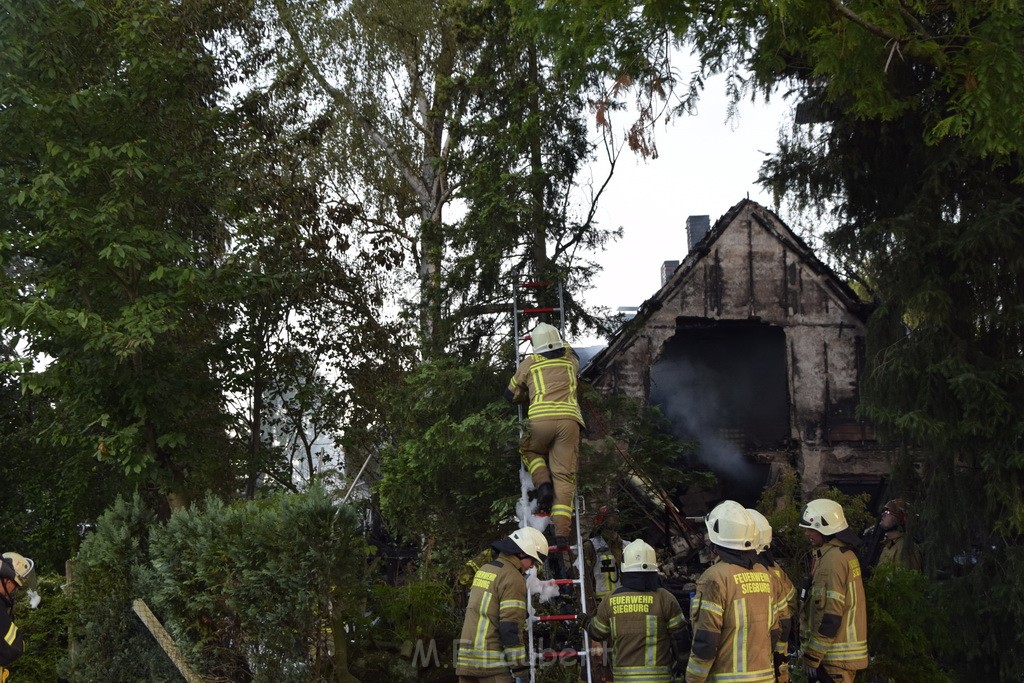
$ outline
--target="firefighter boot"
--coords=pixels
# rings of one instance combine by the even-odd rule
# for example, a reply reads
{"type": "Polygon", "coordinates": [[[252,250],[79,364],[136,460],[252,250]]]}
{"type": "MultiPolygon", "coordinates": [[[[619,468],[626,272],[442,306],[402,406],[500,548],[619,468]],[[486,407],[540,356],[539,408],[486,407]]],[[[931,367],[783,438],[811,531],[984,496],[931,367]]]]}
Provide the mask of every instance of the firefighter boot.
{"type": "Polygon", "coordinates": [[[538,514],[549,514],[553,503],[553,485],[549,482],[544,482],[536,489],[537,511],[538,514]]]}

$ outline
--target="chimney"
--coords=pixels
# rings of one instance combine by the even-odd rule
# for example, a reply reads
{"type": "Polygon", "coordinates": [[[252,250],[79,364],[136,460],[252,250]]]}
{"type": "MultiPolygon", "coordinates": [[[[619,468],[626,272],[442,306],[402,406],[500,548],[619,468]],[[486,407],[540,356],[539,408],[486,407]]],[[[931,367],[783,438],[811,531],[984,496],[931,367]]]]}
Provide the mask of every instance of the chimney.
{"type": "Polygon", "coordinates": [[[686,220],[686,227],[688,248],[688,252],[692,252],[697,244],[703,239],[710,229],[710,219],[709,215],[691,215],[686,220]]]}
{"type": "Polygon", "coordinates": [[[669,261],[664,261],[661,270],[661,285],[664,286],[672,276],[672,275],[681,262],[677,260],[671,260],[669,261]]]}

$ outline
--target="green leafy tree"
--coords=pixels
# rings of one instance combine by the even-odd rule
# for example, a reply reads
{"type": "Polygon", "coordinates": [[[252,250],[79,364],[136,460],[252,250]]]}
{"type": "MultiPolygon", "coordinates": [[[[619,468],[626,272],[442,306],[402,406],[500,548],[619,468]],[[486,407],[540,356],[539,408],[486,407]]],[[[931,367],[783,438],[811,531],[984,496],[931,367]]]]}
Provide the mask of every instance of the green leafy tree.
{"type": "Polygon", "coordinates": [[[869,620],[869,649],[872,654],[869,674],[903,682],[948,682],[953,680],[936,659],[936,653],[948,653],[951,649],[951,615],[942,608],[940,587],[918,572],[895,564],[880,566],[865,585],[869,620]]]}
{"type": "Polygon", "coordinates": [[[346,623],[360,614],[366,588],[364,577],[367,552],[355,509],[337,504],[319,487],[306,493],[278,495],[267,500],[226,505],[210,497],[203,508],[177,512],[166,524],[153,530],[150,557],[152,563],[154,607],[204,675],[235,681],[305,681],[344,680],[336,655],[345,651],[347,636],[346,623]]]}
{"type": "Polygon", "coordinates": [[[206,281],[226,235],[216,215],[217,194],[225,176],[216,100],[225,85],[207,41],[218,29],[222,17],[201,3],[173,4],[144,0],[121,3],[97,2],[5,2],[0,5],[0,69],[6,74],[0,87],[0,132],[6,142],[0,156],[0,195],[8,209],[1,220],[4,271],[1,322],[22,332],[27,356],[46,360],[33,372],[27,365],[23,378],[29,389],[55,402],[56,418],[41,426],[54,442],[85,450],[136,474],[144,473],[175,504],[223,478],[225,442],[218,395],[208,368],[217,317],[206,301],[206,281]]]}
{"type": "Polygon", "coordinates": [[[424,548],[424,570],[448,574],[483,547],[517,527],[514,503],[519,497],[518,479],[519,461],[515,448],[516,422],[512,411],[500,397],[504,384],[493,368],[483,364],[468,365],[450,360],[440,360],[420,365],[408,375],[403,385],[389,392],[391,412],[387,423],[392,428],[391,445],[382,456],[378,492],[382,512],[396,533],[409,540],[420,540],[424,548]]]}
{"type": "Polygon", "coordinates": [[[232,240],[225,257],[217,263],[216,290],[226,321],[221,331],[224,349],[218,369],[233,428],[244,456],[244,494],[253,498],[261,482],[292,489],[309,483],[322,467],[315,449],[337,450],[348,424],[372,422],[373,409],[370,397],[389,368],[403,359],[402,348],[393,341],[401,332],[378,313],[384,307],[388,252],[361,239],[352,226],[358,208],[329,197],[322,147],[329,116],[306,121],[303,105],[284,83],[261,88],[255,86],[236,102],[233,147],[240,191],[232,196],[232,240]],[[376,382],[369,382],[367,367],[376,367],[376,382]]]}
{"type": "Polygon", "coordinates": [[[359,638],[365,626],[363,612],[368,590],[366,568],[368,554],[357,511],[334,501],[321,487],[302,494],[287,494],[227,505],[211,496],[203,506],[177,511],[164,523],[136,495],[130,502],[120,498],[81,545],[70,587],[73,649],[65,674],[74,681],[169,681],[181,678],[132,609],[133,599],[145,599],[193,667],[206,679],[238,681],[349,681],[346,658],[349,638],[359,638]]]}
{"type": "Polygon", "coordinates": [[[20,552],[32,558],[41,573],[63,572],[65,561],[75,554],[85,528],[107,507],[131,479],[112,463],[98,462],[92,454],[64,444],[55,444],[39,434],[39,425],[56,420],[56,409],[44,397],[23,394],[18,376],[3,372],[0,376],[0,451],[3,455],[4,494],[0,499],[0,538],[5,539],[6,549],[20,552]]]}
{"type": "Polygon", "coordinates": [[[26,594],[22,591],[16,605],[16,625],[28,644],[25,652],[14,665],[12,675],[24,680],[41,681],[58,680],[66,662],[68,650],[69,598],[66,592],[63,577],[58,574],[41,574],[36,589],[42,600],[37,609],[31,609],[26,594]]]}
{"type": "MultiPolygon", "coordinates": [[[[494,352],[493,334],[502,334],[504,321],[476,317],[481,313],[495,313],[495,302],[507,302],[511,269],[517,266],[532,276],[559,276],[574,287],[581,286],[592,266],[578,261],[582,249],[603,243],[604,237],[592,220],[593,210],[574,217],[569,195],[581,162],[590,155],[578,91],[569,91],[551,70],[550,45],[513,28],[513,8],[505,2],[355,3],[340,7],[331,3],[297,3],[275,0],[279,18],[288,34],[295,60],[317,85],[312,93],[334,117],[331,147],[339,185],[359,211],[361,231],[398,249],[417,279],[416,292],[402,301],[404,316],[417,324],[422,358],[434,358],[447,351],[478,356],[494,352]],[[456,219],[451,208],[455,198],[466,207],[466,218],[456,219]]],[[[293,74],[295,67],[287,61],[281,73],[293,74]]]]}

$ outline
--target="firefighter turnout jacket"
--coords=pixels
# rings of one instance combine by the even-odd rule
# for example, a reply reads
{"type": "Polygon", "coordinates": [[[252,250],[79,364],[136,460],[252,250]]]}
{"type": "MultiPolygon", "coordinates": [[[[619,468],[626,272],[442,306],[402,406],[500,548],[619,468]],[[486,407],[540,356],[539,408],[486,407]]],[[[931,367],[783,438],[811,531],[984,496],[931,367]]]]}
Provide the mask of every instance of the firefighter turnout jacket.
{"type": "Polygon", "coordinates": [[[13,619],[13,601],[6,596],[0,594],[0,681],[5,681],[10,674],[8,667],[21,656],[24,650],[24,640],[13,619]]]}
{"type": "Polygon", "coordinates": [[[560,419],[572,419],[582,427],[584,423],[576,395],[579,360],[574,351],[566,343],[563,355],[551,358],[538,354],[531,354],[520,363],[508,386],[508,390],[511,400],[516,403],[529,403],[527,418],[532,422],[560,419]]]}
{"type": "Polygon", "coordinates": [[[691,619],[694,636],[685,678],[687,683],[722,682],[751,683],[775,683],[773,650],[778,638],[777,611],[773,602],[772,589],[773,581],[767,569],[752,559],[720,551],[721,559],[706,570],[698,580],[691,602],[691,619]]]}
{"type": "Polygon", "coordinates": [[[914,570],[921,571],[923,566],[921,552],[904,531],[894,531],[886,535],[881,544],[882,549],[876,566],[882,566],[886,564],[895,564],[914,570]]]}
{"type": "Polygon", "coordinates": [[[640,591],[620,586],[600,604],[595,616],[589,621],[588,630],[596,640],[610,641],[612,651],[612,678],[617,683],[670,683],[674,657],[671,637],[685,627],[685,618],[676,597],[663,588],[640,591]]]}
{"type": "Polygon", "coordinates": [[[811,667],[821,663],[844,670],[855,671],[867,668],[868,660],[866,603],[860,563],[854,550],[843,541],[833,538],[812,553],[812,573],[810,595],[805,607],[809,636],[804,647],[804,659],[811,667]]]}
{"type": "Polygon", "coordinates": [[[456,658],[456,675],[486,678],[505,673],[510,668],[527,667],[528,663],[522,632],[526,616],[527,589],[522,564],[516,556],[501,552],[496,559],[482,566],[475,574],[470,591],[470,595],[456,658]]]}

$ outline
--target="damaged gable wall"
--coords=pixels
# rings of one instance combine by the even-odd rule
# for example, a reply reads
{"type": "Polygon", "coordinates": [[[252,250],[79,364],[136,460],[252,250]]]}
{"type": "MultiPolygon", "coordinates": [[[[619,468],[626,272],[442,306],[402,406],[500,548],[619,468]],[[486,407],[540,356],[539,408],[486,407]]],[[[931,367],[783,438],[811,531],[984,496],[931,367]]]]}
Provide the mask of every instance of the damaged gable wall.
{"type": "Polygon", "coordinates": [[[792,462],[800,473],[807,493],[826,482],[877,479],[888,471],[884,454],[874,442],[871,427],[854,419],[867,315],[864,305],[772,212],[746,199],[725,214],[690,253],[667,282],[584,372],[600,390],[622,392],[641,400],[660,404],[675,424],[686,422],[685,432],[700,439],[711,468],[731,476],[749,462],[792,462]]]}

